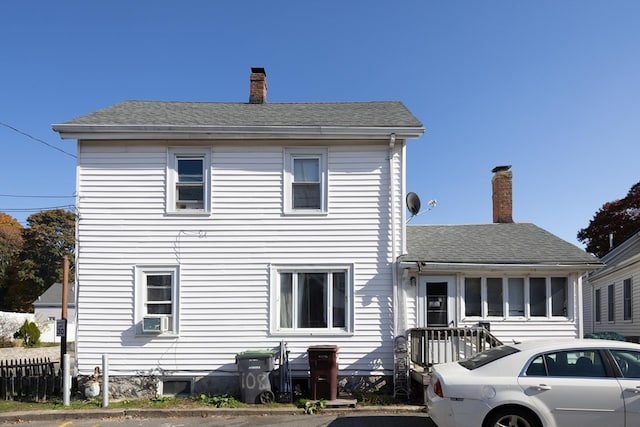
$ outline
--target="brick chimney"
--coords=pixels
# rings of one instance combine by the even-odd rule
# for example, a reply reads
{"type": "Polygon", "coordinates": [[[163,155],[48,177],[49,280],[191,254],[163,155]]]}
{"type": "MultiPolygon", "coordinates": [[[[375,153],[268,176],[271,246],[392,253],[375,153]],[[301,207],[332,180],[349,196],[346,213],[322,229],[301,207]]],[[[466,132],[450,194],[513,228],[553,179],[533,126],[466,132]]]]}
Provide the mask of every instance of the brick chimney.
{"type": "Polygon", "coordinates": [[[513,223],[512,212],[512,172],[510,171],[511,165],[504,166],[497,166],[491,171],[495,174],[492,179],[493,217],[493,223],[513,223]]]}
{"type": "Polygon", "coordinates": [[[249,104],[262,104],[266,103],[267,94],[267,90],[266,73],[264,68],[251,67],[250,84],[250,91],[249,104]]]}

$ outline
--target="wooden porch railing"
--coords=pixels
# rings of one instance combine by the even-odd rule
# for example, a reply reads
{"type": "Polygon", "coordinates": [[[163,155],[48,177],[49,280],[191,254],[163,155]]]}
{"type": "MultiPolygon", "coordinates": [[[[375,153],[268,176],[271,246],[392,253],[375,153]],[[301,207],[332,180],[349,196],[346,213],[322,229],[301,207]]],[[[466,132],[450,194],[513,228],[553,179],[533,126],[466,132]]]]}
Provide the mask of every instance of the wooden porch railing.
{"type": "Polygon", "coordinates": [[[409,330],[410,352],[411,362],[426,369],[436,364],[465,359],[489,348],[503,344],[486,329],[482,327],[456,328],[438,327],[431,328],[414,328],[409,330]]]}

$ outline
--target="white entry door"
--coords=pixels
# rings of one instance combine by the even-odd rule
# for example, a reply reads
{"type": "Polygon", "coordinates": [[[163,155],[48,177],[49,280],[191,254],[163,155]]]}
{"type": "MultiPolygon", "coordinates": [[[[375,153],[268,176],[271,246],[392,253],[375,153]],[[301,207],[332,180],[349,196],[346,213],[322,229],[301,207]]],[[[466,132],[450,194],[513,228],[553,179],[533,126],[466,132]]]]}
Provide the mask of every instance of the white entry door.
{"type": "Polygon", "coordinates": [[[419,281],[418,294],[418,327],[455,327],[455,276],[421,276],[419,281]]]}

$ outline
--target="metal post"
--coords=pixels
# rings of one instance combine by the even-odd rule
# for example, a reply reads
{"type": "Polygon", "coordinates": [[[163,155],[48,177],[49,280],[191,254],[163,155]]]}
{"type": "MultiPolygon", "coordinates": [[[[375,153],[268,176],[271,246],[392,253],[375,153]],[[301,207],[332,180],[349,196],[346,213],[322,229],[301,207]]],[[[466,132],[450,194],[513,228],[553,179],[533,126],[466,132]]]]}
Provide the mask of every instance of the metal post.
{"type": "Polygon", "coordinates": [[[64,353],[62,360],[62,370],[63,382],[62,386],[63,398],[63,406],[69,406],[70,402],[70,386],[69,363],[69,355],[64,353]]]}
{"type": "Polygon", "coordinates": [[[102,407],[108,407],[108,394],[109,396],[108,387],[108,376],[109,378],[108,371],[108,355],[103,353],[102,358],[102,407]]]}

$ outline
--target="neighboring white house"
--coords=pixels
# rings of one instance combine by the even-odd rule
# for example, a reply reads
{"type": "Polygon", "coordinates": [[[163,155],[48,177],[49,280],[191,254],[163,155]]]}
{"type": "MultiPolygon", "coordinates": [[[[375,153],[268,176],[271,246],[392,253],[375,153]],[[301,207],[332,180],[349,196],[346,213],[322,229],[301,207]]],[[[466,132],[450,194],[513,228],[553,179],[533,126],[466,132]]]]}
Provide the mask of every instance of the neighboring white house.
{"type": "MultiPolygon", "coordinates": [[[[35,318],[38,319],[38,323],[41,328],[41,335],[40,340],[43,342],[60,342],[62,338],[56,335],[56,320],[61,319],[62,311],[62,299],[63,287],[61,283],[55,283],[48,288],[37,300],[33,302],[35,318]]],[[[75,317],[76,311],[74,287],[70,287],[67,300],[67,342],[75,341],[75,317]]]]}
{"type": "Polygon", "coordinates": [[[584,291],[585,313],[585,333],[593,333],[614,332],[623,336],[629,341],[640,342],[640,278],[640,233],[636,233],[602,257],[606,267],[590,274],[587,278],[584,291]]]}
{"type": "Polygon", "coordinates": [[[494,223],[471,225],[410,225],[407,230],[407,253],[400,258],[404,277],[415,285],[407,287],[407,317],[412,325],[418,327],[455,327],[488,326],[492,334],[503,342],[541,338],[580,338],[583,334],[581,294],[583,274],[603,267],[600,260],[581,249],[530,223],[514,223],[512,219],[512,173],[508,167],[496,167],[492,178],[494,223]]]}
{"type": "Polygon", "coordinates": [[[65,139],[77,139],[77,241],[76,268],[78,309],[75,362],[78,375],[91,375],[104,354],[108,355],[110,382],[119,377],[156,376],[161,383],[182,380],[191,381],[191,392],[221,392],[237,385],[236,354],[245,350],[275,348],[284,340],[289,346],[293,376],[308,378],[307,347],[326,343],[339,346],[339,377],[390,376],[394,369],[394,336],[404,334],[406,326],[397,319],[398,259],[405,246],[405,149],[407,140],[424,134],[423,125],[399,102],[307,103],[267,103],[264,69],[252,69],[249,103],[127,101],[52,127],[65,139]]]}

